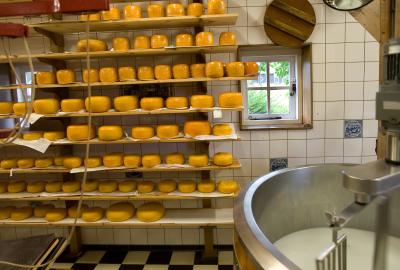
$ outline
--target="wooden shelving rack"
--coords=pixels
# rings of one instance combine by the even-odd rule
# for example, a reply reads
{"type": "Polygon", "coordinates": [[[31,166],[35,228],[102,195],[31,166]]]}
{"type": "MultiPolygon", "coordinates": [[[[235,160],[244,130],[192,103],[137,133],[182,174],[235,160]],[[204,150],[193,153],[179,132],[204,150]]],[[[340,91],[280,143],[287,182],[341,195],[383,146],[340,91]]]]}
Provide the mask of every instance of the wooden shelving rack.
{"type": "MultiPolygon", "coordinates": [[[[195,195],[190,196],[157,194],[140,194],[133,196],[112,196],[108,195],[94,196],[83,196],[82,200],[198,200],[202,200],[203,208],[199,209],[167,209],[166,216],[159,221],[152,223],[144,223],[133,219],[127,222],[111,223],[104,219],[97,222],[89,223],[79,220],[77,226],[102,227],[187,227],[204,228],[205,256],[214,256],[214,250],[213,229],[217,227],[231,227],[233,223],[233,216],[232,209],[213,209],[211,199],[222,197],[217,195],[208,197],[195,195]]],[[[183,17],[144,18],[131,21],[99,21],[90,23],[90,32],[115,31],[189,27],[193,27],[196,33],[204,31],[204,26],[219,26],[234,25],[239,14],[221,14],[219,15],[204,15],[200,17],[183,16],[183,17]]],[[[64,52],[64,34],[84,32],[86,26],[85,22],[77,21],[64,21],[54,18],[47,22],[37,24],[27,25],[30,29],[44,35],[50,39],[52,53],[32,55],[33,59],[52,65],[55,69],[66,66],[66,61],[75,60],[85,60],[87,54],[76,52],[64,52]]],[[[205,63],[204,54],[236,52],[238,46],[217,46],[197,47],[192,47],[139,50],[95,52],[90,53],[91,59],[115,58],[128,57],[191,54],[196,55],[197,62],[205,63]]],[[[107,83],[93,83],[90,87],[119,87],[148,84],[163,84],[192,83],[197,85],[202,92],[207,93],[207,88],[205,83],[215,81],[244,80],[255,79],[252,77],[226,77],[218,79],[203,78],[178,80],[174,79],[168,80],[134,81],[107,83]]],[[[213,108],[195,110],[191,109],[173,110],[118,112],[93,113],[91,117],[119,117],[174,114],[182,114],[197,113],[204,119],[208,119],[208,113],[217,110],[228,111],[239,111],[244,108],[230,109],[213,108]]],[[[201,172],[201,179],[210,179],[210,171],[240,168],[240,161],[236,160],[231,166],[223,167],[212,165],[205,167],[164,168],[133,168],[108,169],[107,172],[165,172],[169,171],[180,172],[201,172]]],[[[169,140],[153,140],[133,141],[125,139],[113,142],[104,142],[93,140],[88,142],[60,143],[56,142],[52,144],[66,147],[66,152],[73,152],[68,146],[80,144],[107,144],[154,143],[170,142],[183,143],[199,143],[202,150],[208,151],[209,141],[199,141],[192,139],[180,138],[169,140]]],[[[0,174],[62,174],[65,181],[73,177],[69,169],[53,167],[45,169],[30,169],[0,170],[0,174]]],[[[17,222],[8,220],[0,221],[0,226],[73,226],[73,220],[68,218],[56,223],[49,223],[41,219],[31,218],[26,220],[17,222]]],[[[81,200],[80,196],[67,196],[63,195],[48,197],[22,194],[7,200],[16,201],[65,201],[67,205],[69,201],[81,200]]],[[[63,85],[37,85],[35,89],[45,91],[53,89],[61,93],[63,98],[67,98],[69,90],[86,88],[87,84],[78,82],[73,84],[63,85]]],[[[44,115],[43,119],[58,118],[69,118],[88,117],[88,113],[60,114],[44,115]]],[[[80,246],[80,233],[79,227],[71,245],[71,253],[77,253],[80,246]]],[[[0,86],[0,90],[11,90],[31,88],[31,85],[18,86],[14,85],[0,86]]],[[[16,55],[11,57],[12,62],[24,62],[29,58],[25,55],[16,55]]],[[[11,118],[18,119],[18,115],[1,115],[0,119],[11,118]]],[[[0,55],[0,63],[7,63],[7,59],[0,55]]],[[[111,0],[111,3],[128,2],[127,0],[111,0]]],[[[237,194],[232,194],[224,197],[233,198],[237,194]]]]}

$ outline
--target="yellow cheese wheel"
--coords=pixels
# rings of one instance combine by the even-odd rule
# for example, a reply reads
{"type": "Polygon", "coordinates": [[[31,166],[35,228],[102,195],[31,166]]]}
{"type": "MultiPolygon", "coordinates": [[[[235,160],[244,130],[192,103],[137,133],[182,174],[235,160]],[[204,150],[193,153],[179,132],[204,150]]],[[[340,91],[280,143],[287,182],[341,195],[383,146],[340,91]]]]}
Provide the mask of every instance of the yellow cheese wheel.
{"type": "Polygon", "coordinates": [[[168,4],[167,7],[166,11],[167,17],[185,16],[185,10],[183,5],[178,3],[173,3],[175,4],[168,4]]]}
{"type": "Polygon", "coordinates": [[[48,211],[55,208],[56,207],[52,204],[41,204],[43,205],[36,206],[33,210],[33,216],[36,217],[41,218],[45,217],[48,211]]]}
{"type": "Polygon", "coordinates": [[[233,157],[231,153],[225,152],[218,152],[220,153],[216,153],[213,158],[213,163],[218,166],[229,166],[233,164],[233,157]]]}
{"type": "Polygon", "coordinates": [[[82,99],[65,99],[61,101],[61,111],[66,112],[78,112],[85,109],[84,100],[82,99]]]}
{"type": "Polygon", "coordinates": [[[157,188],[159,192],[166,193],[170,193],[175,191],[177,187],[177,185],[176,181],[167,179],[168,180],[162,180],[157,183],[157,188]]]}
{"type": "Polygon", "coordinates": [[[214,38],[213,33],[209,32],[201,32],[196,35],[196,46],[210,46],[214,45],[214,38]]]}
{"type": "Polygon", "coordinates": [[[158,125],[156,129],[157,137],[159,137],[161,139],[169,139],[177,137],[179,134],[179,129],[178,125],[158,125]]]}
{"type": "Polygon", "coordinates": [[[175,46],[178,47],[189,47],[194,45],[193,36],[190,34],[178,34],[175,38],[175,46]]]}
{"type": "Polygon", "coordinates": [[[55,72],[44,71],[40,71],[35,74],[36,83],[39,84],[55,84],[56,82],[56,77],[54,73],[55,72]]]}
{"type": "Polygon", "coordinates": [[[118,167],[123,166],[123,154],[121,153],[111,153],[103,156],[103,166],[104,166],[108,168],[118,167]]]}
{"type": "Polygon", "coordinates": [[[124,112],[138,109],[138,97],[136,96],[118,96],[120,97],[115,97],[113,101],[115,110],[120,112],[124,112]]]}
{"type": "Polygon", "coordinates": [[[43,138],[48,140],[51,141],[55,141],[60,140],[65,138],[65,132],[63,131],[47,131],[43,133],[43,138]]]}
{"type": "Polygon", "coordinates": [[[104,210],[102,208],[98,207],[94,207],[90,208],[86,208],[82,210],[81,219],[86,222],[94,222],[98,221],[102,219],[104,214],[104,210]]]}
{"type": "Polygon", "coordinates": [[[133,67],[119,67],[118,70],[119,81],[129,81],[134,80],[136,79],[136,75],[135,70],[133,67]]]}
{"type": "Polygon", "coordinates": [[[162,5],[158,4],[149,4],[147,8],[148,17],[150,18],[159,17],[164,17],[165,15],[164,11],[164,7],[162,5]]]}
{"type": "Polygon", "coordinates": [[[98,136],[99,140],[106,141],[114,141],[122,139],[124,132],[121,126],[101,126],[98,130],[98,136]]]}
{"type": "Polygon", "coordinates": [[[100,181],[99,186],[98,185],[99,192],[105,193],[109,193],[114,192],[118,189],[118,182],[114,180],[106,180],[104,181],[100,181]]]}
{"type": "Polygon", "coordinates": [[[27,185],[25,181],[12,181],[8,183],[7,189],[9,193],[18,193],[23,192],[27,189],[26,188],[27,185]]]}
{"type": "Polygon", "coordinates": [[[54,161],[53,158],[39,158],[35,160],[35,167],[38,168],[46,168],[52,166],[54,161]]]}
{"type": "Polygon", "coordinates": [[[62,187],[62,191],[66,193],[72,193],[80,191],[81,185],[80,181],[76,180],[71,180],[63,183],[62,187]]]}
{"type": "Polygon", "coordinates": [[[224,68],[222,62],[218,61],[213,61],[206,64],[205,71],[206,77],[213,78],[220,78],[224,76],[224,68]]]}
{"type": "Polygon", "coordinates": [[[131,132],[132,134],[132,138],[137,139],[149,139],[153,137],[154,137],[154,129],[153,127],[143,126],[136,126],[138,127],[133,127],[131,132]]]}
{"type": "Polygon", "coordinates": [[[195,167],[204,167],[208,166],[209,162],[209,158],[207,154],[191,154],[190,156],[189,154],[188,163],[189,165],[195,167]]]}
{"type": "Polygon", "coordinates": [[[37,140],[43,137],[43,132],[37,131],[33,131],[31,132],[23,133],[22,136],[23,140],[29,140],[27,141],[37,140]]]}
{"type": "Polygon", "coordinates": [[[51,182],[47,182],[45,187],[45,191],[49,193],[53,193],[60,192],[62,189],[63,182],[61,181],[49,181],[51,182]]]}
{"type": "Polygon", "coordinates": [[[135,208],[131,203],[125,202],[119,202],[121,203],[116,203],[111,205],[106,211],[106,217],[109,221],[114,222],[122,222],[130,219],[134,216],[135,212],[135,208]]]}
{"type": "Polygon", "coordinates": [[[188,5],[187,10],[188,16],[192,16],[199,17],[203,15],[204,13],[204,8],[203,4],[199,3],[192,3],[188,5]]]}
{"type": "Polygon", "coordinates": [[[193,180],[180,180],[178,184],[178,188],[179,192],[184,193],[191,193],[195,191],[196,191],[196,182],[193,180]]]}
{"type": "Polygon", "coordinates": [[[186,64],[177,64],[173,66],[173,75],[174,79],[186,79],[190,77],[190,70],[188,65],[186,64]]]}
{"type": "Polygon", "coordinates": [[[90,96],[92,97],[87,97],[85,100],[85,107],[87,111],[91,110],[92,113],[100,113],[109,111],[111,108],[111,101],[110,97],[106,96],[90,96]]]}
{"type": "Polygon", "coordinates": [[[0,167],[3,169],[8,169],[17,168],[17,159],[5,159],[0,162],[0,167]]]}
{"type": "Polygon", "coordinates": [[[6,207],[1,207],[0,210],[0,220],[9,219],[11,215],[11,212],[16,208],[13,206],[8,206],[6,207]]]}
{"type": "Polygon", "coordinates": [[[167,47],[168,45],[168,37],[166,35],[156,34],[157,35],[152,35],[151,40],[151,48],[155,49],[167,47]]]}
{"type": "Polygon", "coordinates": [[[68,169],[72,169],[77,168],[81,166],[82,166],[82,158],[80,157],[74,156],[70,156],[72,157],[65,157],[63,160],[63,166],[68,169]]]}
{"type": "Polygon", "coordinates": [[[48,222],[57,222],[62,220],[66,218],[67,216],[67,210],[64,208],[53,208],[55,209],[51,209],[46,213],[45,220],[48,222]]]}
{"type": "Polygon", "coordinates": [[[128,192],[132,192],[136,190],[137,182],[133,180],[123,180],[125,181],[120,181],[118,184],[118,191],[121,192],[127,193],[128,192]]]}
{"type": "Polygon", "coordinates": [[[100,21],[101,19],[101,14],[99,13],[94,13],[92,14],[84,14],[80,15],[80,20],[83,21],[100,21]]]}
{"type": "Polygon", "coordinates": [[[25,207],[17,208],[13,209],[10,216],[11,220],[16,221],[21,221],[29,218],[33,215],[33,211],[32,207],[26,206],[25,207]]]}
{"type": "Polygon", "coordinates": [[[193,108],[197,108],[195,109],[202,108],[210,108],[214,107],[214,97],[210,95],[193,95],[190,100],[191,106],[193,108]]]}
{"type": "Polygon", "coordinates": [[[63,161],[64,157],[62,156],[60,157],[55,157],[54,160],[54,165],[57,166],[61,166],[63,165],[63,161]]]}
{"type": "Polygon", "coordinates": [[[169,109],[186,109],[188,106],[188,98],[186,97],[168,97],[166,100],[166,107],[169,109]]]}
{"type": "Polygon", "coordinates": [[[210,135],[211,133],[211,126],[209,122],[207,121],[186,121],[184,125],[184,133],[186,136],[197,137],[195,136],[206,135],[210,135]]]}
{"type": "Polygon", "coordinates": [[[230,124],[215,124],[213,127],[212,131],[214,136],[225,136],[232,135],[233,131],[233,130],[230,124]]]}
{"type": "Polygon", "coordinates": [[[101,14],[102,20],[106,21],[113,20],[120,20],[120,13],[119,9],[111,6],[109,10],[101,11],[101,14]]]}
{"type": "Polygon", "coordinates": [[[112,47],[114,51],[125,51],[130,49],[130,43],[128,38],[124,37],[115,37],[117,38],[113,38],[112,43],[112,47]]]}
{"type": "Polygon", "coordinates": [[[154,154],[147,154],[142,156],[142,164],[144,168],[152,168],[156,166],[161,164],[161,159],[160,155],[154,154]]]}
{"type": "Polygon", "coordinates": [[[138,5],[126,5],[124,8],[124,16],[125,20],[131,20],[138,19],[142,17],[141,14],[141,7],[138,5]]]}
{"type": "Polygon", "coordinates": [[[94,179],[90,179],[92,180],[86,180],[84,185],[82,182],[81,186],[81,190],[84,192],[92,192],[97,191],[97,190],[99,186],[99,181],[94,179]]]}
{"type": "Polygon", "coordinates": [[[205,64],[193,64],[190,66],[191,76],[193,78],[202,78],[206,77],[205,70],[205,64]]]}
{"type": "Polygon", "coordinates": [[[65,70],[59,70],[56,72],[57,82],[62,85],[74,83],[76,80],[75,76],[75,72],[73,70],[67,69],[63,69],[65,70]]]}
{"type": "Polygon", "coordinates": [[[84,160],[84,164],[89,168],[93,168],[102,166],[102,158],[100,157],[89,157],[89,158],[84,160]]]}
{"type": "Polygon", "coordinates": [[[154,71],[156,80],[168,80],[172,78],[172,75],[171,66],[167,65],[156,65],[154,71]]]}
{"type": "Polygon", "coordinates": [[[88,49],[90,52],[103,51],[107,51],[107,45],[104,41],[95,39],[91,39],[85,40],[87,39],[83,40],[79,40],[76,46],[76,51],[79,52],[86,52],[88,49]]]}
{"type": "Polygon", "coordinates": [[[246,62],[244,63],[245,69],[245,75],[248,76],[253,76],[257,75],[259,71],[259,67],[257,63],[258,62],[246,62]]]}
{"type": "Polygon", "coordinates": [[[232,45],[232,46],[237,44],[236,37],[235,33],[231,32],[221,32],[219,38],[219,45],[223,46],[226,45],[232,45]]]}
{"type": "Polygon", "coordinates": [[[241,62],[231,62],[226,65],[226,70],[228,78],[229,77],[242,77],[245,75],[245,71],[244,64],[241,62]]]}
{"type": "Polygon", "coordinates": [[[233,93],[227,92],[229,93],[223,93],[219,95],[218,100],[219,107],[226,108],[237,108],[243,106],[243,98],[241,93],[235,92],[231,92],[233,93]]]}
{"type": "Polygon", "coordinates": [[[13,106],[13,110],[16,115],[24,115],[27,111],[28,107],[32,106],[31,105],[30,103],[20,102],[16,103],[14,103],[13,106]]]}
{"type": "Polygon", "coordinates": [[[137,168],[141,166],[141,157],[142,156],[138,155],[129,154],[124,156],[124,166],[128,168],[137,168]]]}
{"type": "Polygon", "coordinates": [[[215,181],[211,180],[205,180],[203,179],[198,182],[197,187],[198,191],[202,193],[209,193],[214,192],[216,187],[215,185],[215,181]]]}
{"type": "Polygon", "coordinates": [[[13,113],[13,103],[11,102],[0,102],[0,114],[9,114],[13,113]]]}
{"type": "Polygon", "coordinates": [[[144,35],[139,35],[135,37],[134,42],[134,49],[150,49],[150,38],[148,36],[144,35]]]}
{"type": "Polygon", "coordinates": [[[149,66],[141,66],[138,68],[138,72],[137,76],[139,80],[154,80],[154,72],[153,67],[149,66]]]}
{"type": "Polygon", "coordinates": [[[21,159],[18,159],[17,164],[18,168],[22,169],[26,169],[34,167],[35,161],[35,159],[31,158],[25,158],[21,159]]]}
{"type": "Polygon", "coordinates": [[[221,14],[225,14],[226,12],[226,5],[224,0],[208,0],[208,15],[221,14]]]}
{"type": "Polygon", "coordinates": [[[76,205],[69,207],[67,211],[68,213],[68,217],[73,218],[80,218],[85,210],[89,208],[86,204],[82,204],[80,210],[79,215],[78,212],[78,204],[74,204],[76,205]]]}
{"type": "Polygon", "coordinates": [[[150,203],[145,203],[138,207],[136,215],[138,220],[144,222],[154,222],[159,220],[163,218],[165,214],[165,210],[164,206],[159,203],[152,202],[150,203]]]}
{"type": "Polygon", "coordinates": [[[8,182],[2,181],[0,181],[0,194],[2,193],[6,193],[7,191],[8,186],[8,182]]]}
{"type": "Polygon", "coordinates": [[[88,83],[90,78],[90,82],[93,83],[99,82],[100,78],[99,71],[98,69],[90,69],[89,71],[86,69],[84,69],[83,72],[83,81],[86,83],[88,83]]]}
{"type": "Polygon", "coordinates": [[[140,100],[140,105],[141,109],[146,110],[156,110],[160,109],[164,107],[164,100],[160,97],[145,97],[140,100]]]}
{"type": "Polygon", "coordinates": [[[93,139],[95,136],[95,130],[93,126],[89,127],[89,126],[84,124],[82,125],[71,125],[67,127],[67,136],[68,140],[75,141],[81,141],[93,139]]]}
{"type": "Polygon", "coordinates": [[[185,163],[185,158],[183,154],[181,153],[171,153],[167,154],[165,159],[165,163],[171,165],[181,165],[185,163]]]}
{"type": "Polygon", "coordinates": [[[46,182],[44,181],[36,181],[32,182],[28,182],[27,187],[27,192],[32,193],[39,193],[44,191],[45,190],[46,182]]]}
{"type": "Polygon", "coordinates": [[[227,194],[235,193],[239,190],[239,186],[237,182],[234,180],[220,180],[217,185],[217,189],[220,193],[227,194]]]}
{"type": "Polygon", "coordinates": [[[99,73],[100,81],[100,82],[107,83],[112,83],[118,81],[118,77],[116,68],[112,67],[103,67],[105,68],[101,68],[99,73]]]}
{"type": "Polygon", "coordinates": [[[34,100],[33,105],[34,111],[39,114],[49,114],[56,113],[60,108],[60,104],[58,100],[56,99],[36,99],[38,100],[34,100]]]}

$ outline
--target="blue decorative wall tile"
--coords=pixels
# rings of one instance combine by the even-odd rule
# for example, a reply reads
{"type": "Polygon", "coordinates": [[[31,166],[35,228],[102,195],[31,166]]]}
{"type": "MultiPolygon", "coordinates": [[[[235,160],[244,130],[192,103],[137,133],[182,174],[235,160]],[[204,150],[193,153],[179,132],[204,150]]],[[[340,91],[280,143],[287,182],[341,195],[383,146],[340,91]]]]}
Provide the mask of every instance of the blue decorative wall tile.
{"type": "Polygon", "coordinates": [[[345,120],[344,123],[344,138],[361,138],[363,135],[363,120],[345,120]]]}
{"type": "Polygon", "coordinates": [[[270,160],[270,172],[280,170],[288,167],[288,159],[286,158],[273,158],[271,159],[270,160]]]}

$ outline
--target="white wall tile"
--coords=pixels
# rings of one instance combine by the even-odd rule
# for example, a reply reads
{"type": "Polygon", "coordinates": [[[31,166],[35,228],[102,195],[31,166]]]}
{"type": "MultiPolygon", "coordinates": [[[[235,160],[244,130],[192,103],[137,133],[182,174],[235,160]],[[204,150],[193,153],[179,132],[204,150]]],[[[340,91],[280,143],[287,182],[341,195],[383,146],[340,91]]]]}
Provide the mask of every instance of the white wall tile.
{"type": "Polygon", "coordinates": [[[364,100],[375,100],[376,96],[376,94],[379,90],[379,82],[377,81],[367,81],[369,82],[364,82],[364,100]]]}
{"type": "Polygon", "coordinates": [[[360,62],[364,61],[364,43],[345,43],[345,61],[348,62],[360,62]]]}
{"type": "Polygon", "coordinates": [[[344,115],[344,101],[336,101],[334,102],[326,102],[326,120],[332,120],[343,119],[344,115]]]}
{"type": "Polygon", "coordinates": [[[376,138],[363,138],[362,155],[365,156],[369,156],[376,155],[375,148],[376,150],[376,138]]]}
{"type": "Polygon", "coordinates": [[[375,119],[376,115],[375,114],[376,107],[375,106],[375,101],[364,101],[364,119],[375,119]]]}
{"type": "Polygon", "coordinates": [[[335,82],[331,83],[326,83],[326,101],[339,101],[344,100],[344,82],[335,82]]]}
{"type": "MultiPolygon", "coordinates": [[[[307,42],[318,43],[325,43],[325,28],[326,30],[325,24],[316,24],[314,30],[312,34],[307,42]]],[[[344,32],[344,29],[343,30],[344,32]]]]}
{"type": "Polygon", "coordinates": [[[364,42],[365,33],[365,29],[358,23],[346,23],[346,42],[364,42]]]}
{"type": "Polygon", "coordinates": [[[266,9],[266,7],[249,7],[247,8],[248,16],[248,26],[264,26],[264,17],[266,9]]]}
{"type": "Polygon", "coordinates": [[[326,43],[341,43],[345,41],[345,24],[343,23],[337,23],[335,24],[326,24],[326,33],[330,33],[327,35],[326,36],[326,43]]]}
{"type": "Polygon", "coordinates": [[[376,138],[378,134],[378,121],[376,120],[364,120],[363,123],[363,137],[369,137],[376,138]]]}
{"type": "Polygon", "coordinates": [[[286,140],[273,140],[275,141],[270,141],[270,147],[269,145],[270,151],[270,158],[276,158],[287,157],[288,155],[288,141],[286,140]]]}
{"type": "Polygon", "coordinates": [[[288,166],[291,167],[295,167],[302,166],[307,164],[307,159],[305,158],[288,158],[288,166]]]}
{"type": "Polygon", "coordinates": [[[268,173],[269,171],[269,159],[252,159],[252,177],[258,177],[268,173]]]}
{"type": "Polygon", "coordinates": [[[354,81],[363,81],[364,79],[364,63],[346,63],[345,66],[345,81],[349,82],[354,81]]]}
{"type": "Polygon", "coordinates": [[[327,6],[326,7],[326,12],[325,10],[326,18],[326,23],[344,23],[345,21],[345,17],[346,13],[344,12],[339,11],[334,9],[327,6]]]}
{"type": "Polygon", "coordinates": [[[379,51],[380,53],[379,43],[377,42],[369,42],[365,43],[365,61],[379,61],[379,51]]]}
{"type": "Polygon", "coordinates": [[[307,141],[305,140],[289,140],[288,143],[288,157],[306,157],[306,153],[307,149],[306,144],[307,146],[307,141]]]}
{"type": "Polygon", "coordinates": [[[313,102],[313,119],[316,120],[325,120],[325,115],[326,117],[325,110],[325,103],[323,102],[313,102]]]}
{"type": "Polygon", "coordinates": [[[362,150],[362,139],[360,138],[356,138],[352,139],[344,139],[344,156],[348,157],[361,156],[362,150]]]}
{"type": "Polygon", "coordinates": [[[325,144],[324,139],[313,139],[311,140],[307,140],[307,157],[320,157],[324,156],[325,148],[324,150],[325,144]]]}
{"type": "Polygon", "coordinates": [[[326,44],[326,62],[328,63],[330,62],[343,63],[345,59],[344,57],[345,55],[344,43],[334,43],[330,44],[326,44]]]}
{"type": "Polygon", "coordinates": [[[251,154],[252,158],[268,158],[269,156],[269,143],[266,141],[252,141],[251,144],[251,154]]]}
{"type": "Polygon", "coordinates": [[[325,138],[343,138],[343,132],[344,126],[343,128],[344,122],[343,120],[334,120],[332,121],[326,121],[325,126],[326,127],[325,132],[325,138]]]}
{"type": "Polygon", "coordinates": [[[361,100],[363,97],[364,92],[363,89],[364,85],[363,82],[346,82],[345,85],[345,100],[361,100]]]}
{"type": "Polygon", "coordinates": [[[316,83],[321,82],[325,82],[325,64],[313,64],[312,68],[313,78],[313,82],[316,83]]]}
{"type": "Polygon", "coordinates": [[[326,82],[337,82],[344,81],[345,74],[344,73],[344,63],[327,63],[326,66],[326,82]]]}
{"type": "Polygon", "coordinates": [[[379,80],[379,62],[365,62],[365,80],[368,81],[375,81],[379,80]]]}
{"type": "Polygon", "coordinates": [[[310,139],[315,139],[324,138],[325,136],[325,122],[323,121],[314,121],[313,124],[313,128],[308,130],[307,131],[307,138],[310,139]]]}
{"type": "Polygon", "coordinates": [[[343,139],[326,139],[325,142],[325,156],[328,157],[343,156],[343,139]]]}
{"type": "Polygon", "coordinates": [[[313,100],[316,101],[325,101],[325,83],[313,83],[313,100]]]}
{"type": "Polygon", "coordinates": [[[362,109],[363,105],[363,101],[345,101],[345,119],[362,119],[363,115],[363,111],[362,109]]]}
{"type": "Polygon", "coordinates": [[[316,64],[317,63],[325,63],[325,44],[314,44],[312,47],[312,63],[316,64]]]}

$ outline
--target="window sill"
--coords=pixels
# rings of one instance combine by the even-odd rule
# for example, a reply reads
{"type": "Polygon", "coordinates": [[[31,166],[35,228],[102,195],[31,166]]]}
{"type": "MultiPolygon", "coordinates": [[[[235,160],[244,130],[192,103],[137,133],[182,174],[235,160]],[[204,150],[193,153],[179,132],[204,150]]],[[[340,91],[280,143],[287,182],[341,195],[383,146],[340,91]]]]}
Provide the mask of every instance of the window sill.
{"type": "Polygon", "coordinates": [[[304,130],[311,129],[313,128],[312,124],[306,123],[308,124],[284,124],[256,125],[251,125],[247,126],[245,125],[241,125],[240,130],[304,130]]]}

